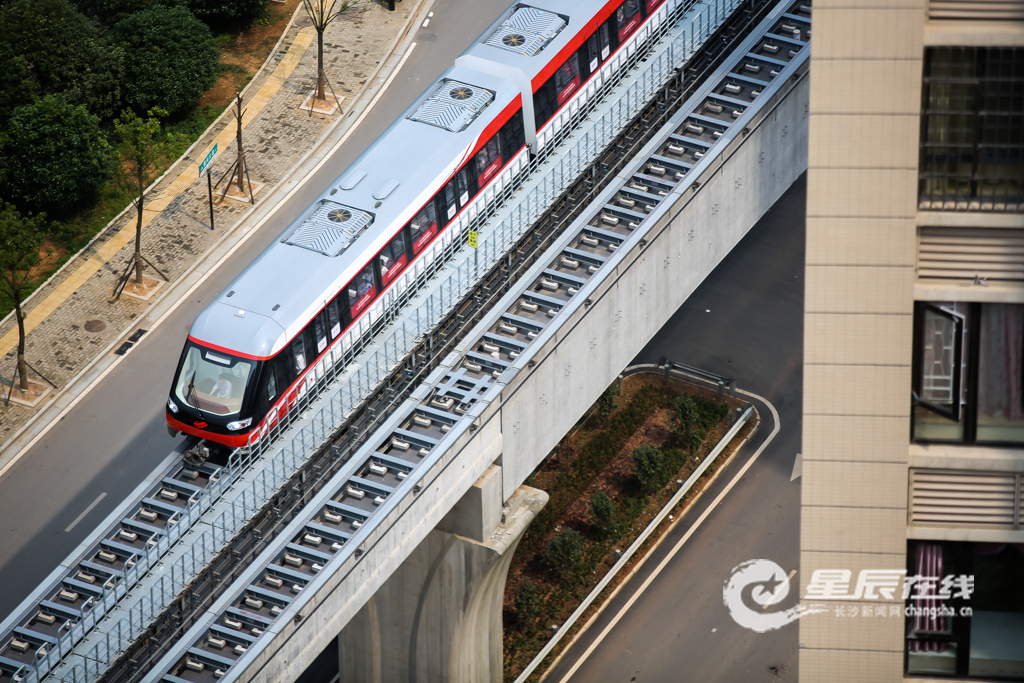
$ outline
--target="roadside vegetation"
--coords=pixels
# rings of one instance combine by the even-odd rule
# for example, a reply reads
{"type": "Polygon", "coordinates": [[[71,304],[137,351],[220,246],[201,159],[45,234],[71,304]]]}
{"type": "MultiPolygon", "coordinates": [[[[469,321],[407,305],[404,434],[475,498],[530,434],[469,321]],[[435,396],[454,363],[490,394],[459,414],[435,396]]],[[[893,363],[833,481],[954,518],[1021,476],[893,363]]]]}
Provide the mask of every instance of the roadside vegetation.
{"type": "MultiPolygon", "coordinates": [[[[671,381],[667,386],[660,375],[644,374],[626,377],[620,389],[614,384],[600,398],[585,421],[562,440],[546,463],[526,483],[547,492],[551,499],[529,527],[514,556],[509,572],[504,603],[504,628],[505,680],[513,681],[596,584],[602,579],[616,561],[615,550],[625,550],[676,491],[675,480],[685,480],[727,431],[740,404],[736,400],[716,401],[713,392],[693,384],[671,381]]],[[[684,506],[698,493],[729,454],[727,450],[679,505],[684,506]]],[[[586,616],[577,623],[577,630],[585,624],[586,616]]]]}
{"type": "MultiPolygon", "coordinates": [[[[157,178],[202,134],[258,70],[284,29],[299,0],[282,3],[265,0],[7,0],[0,3],[0,101],[0,201],[10,204],[24,219],[47,216],[32,224],[41,232],[38,253],[19,295],[22,300],[138,197],[138,187],[117,180],[137,170],[133,160],[123,155],[128,146],[121,134],[130,122],[161,113],[148,143],[154,162],[148,178],[157,178]]],[[[13,297],[0,297],[0,317],[13,310],[13,297]]]]}

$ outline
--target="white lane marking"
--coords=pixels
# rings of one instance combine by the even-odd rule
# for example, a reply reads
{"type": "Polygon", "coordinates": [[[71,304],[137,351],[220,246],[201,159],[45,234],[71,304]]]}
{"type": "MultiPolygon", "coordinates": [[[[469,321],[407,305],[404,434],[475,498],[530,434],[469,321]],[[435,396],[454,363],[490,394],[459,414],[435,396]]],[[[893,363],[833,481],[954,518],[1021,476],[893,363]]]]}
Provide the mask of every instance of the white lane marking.
{"type": "Polygon", "coordinates": [[[773,417],[775,427],[770,434],[729,483],[711,503],[660,563],[595,639],[562,679],[559,683],[566,683],[576,672],[643,593],[651,584],[703,522],[718,505],[729,491],[733,488],[780,431],[780,420],[775,407],[766,399],[753,393],[737,389],[738,393],[758,399],[767,405],[773,417]]]}
{"type": "Polygon", "coordinates": [[[64,532],[69,532],[85,518],[106,496],[106,492],[103,492],[66,528],[64,532]]]}
{"type": "Polygon", "coordinates": [[[428,18],[422,23],[422,27],[424,28],[428,27],[429,23],[430,23],[430,19],[428,18]]]}
{"type": "MultiPolygon", "coordinates": [[[[413,42],[388,78],[363,112],[345,134],[334,146],[331,153],[327,154],[303,179],[278,202],[278,206],[282,205],[305,185],[306,179],[312,178],[330,158],[333,152],[346,141],[372,109],[409,58],[417,43],[413,42]]],[[[225,263],[267,221],[275,215],[276,208],[239,237],[233,246],[182,295],[172,305],[164,314],[149,326],[150,333],[170,316],[182,302],[189,298],[191,294],[225,263]]],[[[56,424],[63,418],[122,361],[126,358],[128,354],[119,357],[112,363],[91,383],[11,460],[0,469],[0,478],[12,467],[56,424]]],[[[152,338],[153,334],[148,334],[146,338],[152,338]]]]}
{"type": "Polygon", "coordinates": [[[773,593],[771,597],[763,607],[763,609],[767,609],[771,604],[773,604],[777,597],[781,592],[784,585],[788,585],[793,577],[797,573],[797,569],[792,569],[787,578],[785,584],[780,584],[773,593]]]}

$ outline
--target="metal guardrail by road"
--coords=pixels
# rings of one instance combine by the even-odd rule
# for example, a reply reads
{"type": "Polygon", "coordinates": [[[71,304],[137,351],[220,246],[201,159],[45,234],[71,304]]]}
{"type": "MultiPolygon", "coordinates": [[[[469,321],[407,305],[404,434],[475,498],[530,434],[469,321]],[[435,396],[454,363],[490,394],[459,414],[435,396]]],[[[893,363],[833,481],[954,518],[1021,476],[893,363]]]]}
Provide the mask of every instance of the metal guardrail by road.
{"type": "Polygon", "coordinates": [[[610,570],[593,589],[516,679],[514,683],[525,683],[534,672],[551,653],[564,636],[570,631],[578,620],[601,594],[654,532],[745,425],[753,415],[754,411],[752,404],[746,403],[743,411],[735,423],[665,505],[657,515],[619,558],[610,570]]]}

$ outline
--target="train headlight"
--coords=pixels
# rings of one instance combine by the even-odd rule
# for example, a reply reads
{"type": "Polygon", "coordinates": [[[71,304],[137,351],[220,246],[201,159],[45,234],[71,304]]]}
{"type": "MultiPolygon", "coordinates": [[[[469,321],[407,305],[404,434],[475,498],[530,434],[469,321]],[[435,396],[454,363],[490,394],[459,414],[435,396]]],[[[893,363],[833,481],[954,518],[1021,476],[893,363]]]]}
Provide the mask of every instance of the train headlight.
{"type": "Polygon", "coordinates": [[[170,398],[168,398],[167,405],[171,412],[177,414],[179,411],[178,407],[174,401],[170,398]]]}
{"type": "Polygon", "coordinates": [[[252,421],[252,417],[242,420],[231,422],[227,424],[227,429],[233,431],[237,431],[245,428],[251,425],[252,421]]]}

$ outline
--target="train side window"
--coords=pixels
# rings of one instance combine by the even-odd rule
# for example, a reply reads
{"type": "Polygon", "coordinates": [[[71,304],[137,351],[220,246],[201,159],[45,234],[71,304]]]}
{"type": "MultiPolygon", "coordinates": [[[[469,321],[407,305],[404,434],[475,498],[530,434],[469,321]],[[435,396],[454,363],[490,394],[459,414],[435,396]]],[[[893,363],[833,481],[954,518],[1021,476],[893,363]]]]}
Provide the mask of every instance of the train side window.
{"type": "Polygon", "coordinates": [[[358,275],[351,281],[347,287],[348,300],[350,304],[351,315],[353,320],[361,314],[373,300],[376,294],[376,284],[374,279],[372,262],[358,275]]]}
{"type": "Polygon", "coordinates": [[[595,31],[586,41],[577,53],[581,61],[581,71],[585,68],[587,78],[597,71],[600,61],[597,44],[597,35],[595,31]]]}
{"type": "Polygon", "coordinates": [[[441,193],[439,193],[439,198],[443,206],[441,207],[443,212],[445,225],[454,218],[458,210],[458,205],[456,199],[456,182],[454,179],[445,185],[441,193]]]}
{"type": "Polygon", "coordinates": [[[428,203],[424,208],[409,224],[410,237],[412,241],[412,246],[414,254],[418,254],[432,240],[438,229],[437,221],[433,203],[428,203]]]}
{"type": "Polygon", "coordinates": [[[265,394],[268,405],[272,404],[278,393],[276,378],[272,362],[268,362],[264,367],[264,371],[267,376],[265,394]]]}
{"type": "Polygon", "coordinates": [[[476,163],[478,173],[479,183],[482,185],[488,182],[500,169],[503,162],[499,142],[499,136],[495,135],[478,151],[474,158],[476,163]]]}
{"type": "Polygon", "coordinates": [[[503,156],[508,160],[515,156],[516,153],[524,147],[525,143],[525,136],[522,110],[518,109],[513,115],[502,127],[499,131],[503,156]]]}
{"type": "Polygon", "coordinates": [[[307,366],[312,364],[318,356],[316,339],[314,335],[314,322],[312,321],[304,328],[301,336],[305,344],[306,358],[307,366]]]}
{"type": "Polygon", "coordinates": [[[295,364],[290,349],[287,345],[283,350],[278,353],[270,362],[272,362],[277,381],[277,384],[281,387],[287,387],[291,384],[295,377],[295,364]]]}
{"type": "Polygon", "coordinates": [[[538,129],[546,123],[554,114],[557,109],[557,92],[555,86],[555,79],[552,75],[534,94],[534,108],[536,124],[538,129]]]}
{"type": "Polygon", "coordinates": [[[457,172],[456,176],[458,200],[460,208],[468,205],[470,199],[476,195],[478,191],[478,187],[476,175],[472,164],[466,164],[462,169],[457,172]]]}
{"type": "Polygon", "coordinates": [[[323,352],[326,347],[328,342],[327,333],[325,322],[325,312],[321,312],[314,318],[313,323],[315,336],[317,355],[323,352]]]}
{"type": "MultiPolygon", "coordinates": [[[[378,256],[383,286],[387,287],[394,279],[403,270],[407,263],[407,256],[404,235],[401,230],[392,241],[382,250],[378,256]]],[[[428,203],[427,206],[432,208],[432,203],[428,203]]]]}
{"type": "Polygon", "coordinates": [[[621,6],[616,10],[615,15],[617,26],[617,32],[618,40],[620,44],[625,41],[628,36],[632,34],[640,24],[642,20],[640,13],[640,0],[624,0],[621,6]]]}
{"type": "Polygon", "coordinates": [[[609,19],[600,26],[597,32],[600,54],[600,60],[603,61],[609,58],[610,52],[609,23],[612,19],[609,19]]]}
{"type": "Polygon", "coordinates": [[[555,82],[555,90],[557,94],[557,106],[560,107],[567,101],[578,88],[581,81],[577,56],[574,52],[566,61],[554,74],[555,82]]]}
{"type": "Polygon", "coordinates": [[[307,368],[307,358],[304,345],[301,332],[291,343],[291,350],[294,363],[295,375],[301,374],[307,368]]]}
{"type": "Polygon", "coordinates": [[[337,299],[330,301],[327,306],[326,309],[328,317],[329,330],[331,339],[335,339],[341,334],[341,324],[338,313],[337,305],[337,299]]]}

